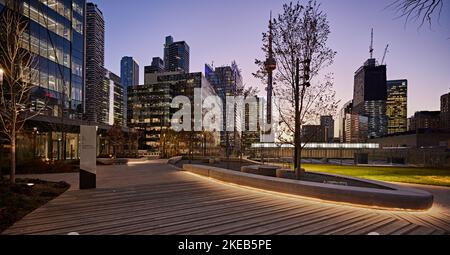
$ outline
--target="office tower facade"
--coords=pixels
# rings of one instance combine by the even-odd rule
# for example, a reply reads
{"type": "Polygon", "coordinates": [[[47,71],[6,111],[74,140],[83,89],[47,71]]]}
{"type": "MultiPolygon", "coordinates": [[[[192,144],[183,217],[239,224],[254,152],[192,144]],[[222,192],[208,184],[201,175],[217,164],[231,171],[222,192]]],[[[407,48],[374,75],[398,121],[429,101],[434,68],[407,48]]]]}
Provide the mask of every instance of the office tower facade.
{"type": "Polygon", "coordinates": [[[107,112],[108,120],[107,124],[112,126],[113,125],[125,126],[125,122],[123,114],[124,110],[124,91],[123,87],[121,83],[121,78],[117,75],[106,69],[106,73],[104,81],[105,86],[108,91],[108,110],[107,112]]]}
{"type": "Polygon", "coordinates": [[[368,59],[362,67],[357,70],[355,74],[354,85],[353,112],[355,114],[368,117],[369,123],[368,134],[369,138],[381,137],[387,135],[387,125],[388,123],[386,113],[387,90],[386,67],[385,65],[377,65],[375,59],[368,59]]]}
{"type": "Polygon", "coordinates": [[[416,131],[422,129],[439,129],[441,126],[441,112],[439,111],[419,111],[421,112],[416,112],[409,120],[409,131],[416,131]]]}
{"type": "MultiPolygon", "coordinates": [[[[201,73],[166,72],[146,74],[146,81],[144,85],[131,87],[128,88],[128,106],[129,110],[128,119],[128,126],[139,131],[143,134],[139,142],[139,149],[143,150],[154,151],[161,150],[163,146],[171,141],[176,142],[180,153],[187,154],[186,148],[191,146],[197,149],[201,146],[189,144],[183,135],[189,136],[191,143],[198,143],[202,142],[197,133],[195,134],[183,132],[178,133],[178,138],[174,139],[175,134],[170,133],[172,116],[180,109],[171,108],[172,99],[178,96],[185,96],[189,98],[190,102],[194,102],[194,89],[201,89],[202,100],[208,96],[215,94],[214,90],[209,83],[201,73]],[[172,134],[171,138],[168,134],[172,134]]],[[[191,108],[193,114],[194,107],[191,108]]]]}
{"type": "Polygon", "coordinates": [[[346,114],[345,123],[345,139],[346,143],[363,143],[367,142],[368,138],[369,126],[369,119],[368,117],[356,114],[348,113],[350,114],[346,114]]]}
{"type": "Polygon", "coordinates": [[[450,129],[450,93],[446,94],[441,97],[441,128],[446,129],[450,129]]]}
{"type": "Polygon", "coordinates": [[[238,90],[243,87],[243,78],[237,65],[234,61],[230,66],[225,66],[213,68],[209,65],[205,64],[205,76],[214,89],[217,95],[221,98],[223,107],[223,128],[221,134],[221,146],[229,150],[228,155],[234,152],[238,152],[240,149],[240,137],[241,135],[243,118],[242,113],[235,107],[233,112],[230,112],[227,108],[227,96],[233,97],[238,95],[238,90]],[[233,123],[229,120],[234,120],[235,126],[229,126],[233,123]]]}
{"type": "Polygon", "coordinates": [[[322,126],[324,131],[325,141],[326,142],[331,143],[329,142],[333,142],[334,138],[334,134],[335,128],[334,130],[335,122],[332,116],[321,116],[320,121],[320,126],[322,126]]]}
{"type": "Polygon", "coordinates": [[[167,36],[165,41],[164,50],[164,59],[165,71],[170,72],[174,72],[179,71],[189,73],[190,69],[190,49],[188,44],[184,41],[174,42],[173,37],[171,36],[167,36]]]}
{"type": "MultiPolygon", "coordinates": [[[[68,159],[78,159],[79,128],[84,110],[85,58],[85,0],[73,0],[39,1],[17,0],[11,2],[20,5],[22,15],[28,22],[28,27],[22,39],[22,48],[32,53],[37,64],[32,67],[30,81],[35,87],[30,98],[33,102],[33,108],[45,105],[47,110],[41,110],[42,114],[27,122],[24,134],[32,133],[35,135],[31,138],[25,136],[19,140],[17,160],[21,161],[24,154],[49,160],[68,159]],[[43,97],[47,98],[45,103],[43,97]]],[[[9,11],[8,1],[0,0],[0,11],[9,11]]]]}
{"type": "Polygon", "coordinates": [[[140,85],[139,84],[139,65],[135,59],[132,57],[126,56],[121,59],[121,82],[124,88],[126,89],[127,87],[140,85]]]}
{"type": "Polygon", "coordinates": [[[388,120],[388,134],[402,133],[407,131],[407,102],[408,84],[408,80],[393,80],[391,81],[387,81],[387,109],[386,113],[388,120]]]}
{"type": "Polygon", "coordinates": [[[106,100],[108,97],[108,88],[105,88],[104,83],[105,72],[104,65],[104,58],[105,52],[104,48],[105,30],[105,24],[103,14],[95,4],[91,3],[87,3],[86,8],[86,71],[86,120],[90,122],[104,124],[108,123],[108,101],[106,100]]]}
{"type": "Polygon", "coordinates": [[[327,142],[326,138],[327,138],[325,127],[321,125],[302,125],[302,131],[301,135],[302,139],[302,143],[323,143],[327,142]]]}
{"type": "Polygon", "coordinates": [[[339,115],[339,141],[342,143],[346,143],[346,120],[347,114],[351,114],[352,112],[353,101],[351,100],[345,104],[344,105],[341,109],[339,115]]]}
{"type": "Polygon", "coordinates": [[[261,104],[261,100],[258,96],[254,96],[256,103],[256,109],[252,109],[252,107],[249,103],[244,106],[244,128],[242,131],[242,153],[247,156],[249,151],[250,152],[253,144],[260,143],[261,139],[260,121],[262,113],[261,104]],[[257,130],[252,130],[255,126],[257,130]],[[256,111],[256,117],[254,115],[256,111]]]}
{"type": "Polygon", "coordinates": [[[137,62],[138,61],[135,61],[133,57],[126,56],[121,59],[121,83],[123,87],[124,91],[124,119],[127,120],[128,108],[127,109],[128,103],[127,104],[128,97],[127,93],[128,91],[127,87],[130,87],[139,85],[139,66],[137,62]]]}
{"type": "Polygon", "coordinates": [[[161,58],[157,57],[154,57],[150,66],[145,66],[145,74],[149,74],[154,73],[163,72],[165,67],[164,66],[164,62],[161,58]]]}

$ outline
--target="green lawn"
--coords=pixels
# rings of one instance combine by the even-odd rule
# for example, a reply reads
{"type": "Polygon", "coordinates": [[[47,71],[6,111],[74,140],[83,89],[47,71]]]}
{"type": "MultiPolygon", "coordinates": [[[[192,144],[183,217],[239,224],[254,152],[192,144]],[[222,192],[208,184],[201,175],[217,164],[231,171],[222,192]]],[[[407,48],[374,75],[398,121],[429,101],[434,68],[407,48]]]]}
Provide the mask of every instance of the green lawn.
{"type": "Polygon", "coordinates": [[[440,169],[418,168],[381,167],[372,167],[350,166],[321,165],[309,164],[302,164],[302,167],[306,169],[306,171],[317,172],[321,172],[369,179],[382,181],[407,183],[431,185],[444,186],[450,187],[450,169],[440,169]]]}

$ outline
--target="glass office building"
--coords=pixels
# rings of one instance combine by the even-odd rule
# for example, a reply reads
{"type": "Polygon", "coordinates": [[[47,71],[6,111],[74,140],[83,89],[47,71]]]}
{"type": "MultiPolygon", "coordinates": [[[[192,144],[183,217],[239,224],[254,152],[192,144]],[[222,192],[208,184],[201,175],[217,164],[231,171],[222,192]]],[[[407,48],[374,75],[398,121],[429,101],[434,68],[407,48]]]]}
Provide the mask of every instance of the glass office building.
{"type": "Polygon", "coordinates": [[[354,82],[354,92],[352,113],[368,117],[369,121],[368,134],[369,138],[375,138],[387,135],[387,128],[388,122],[386,112],[387,90],[386,65],[377,65],[377,64],[375,59],[370,59],[365,62],[365,64],[356,71],[354,82]]]}
{"type": "Polygon", "coordinates": [[[221,99],[223,103],[223,125],[221,135],[221,146],[230,150],[229,153],[235,152],[237,154],[241,149],[241,141],[242,123],[245,117],[235,106],[234,112],[229,112],[227,109],[227,96],[235,97],[243,87],[243,78],[239,69],[236,63],[232,61],[232,64],[228,66],[217,67],[215,68],[207,64],[205,66],[205,77],[213,87],[216,93],[221,99]],[[229,122],[232,118],[235,122],[229,122]],[[234,127],[229,125],[231,125],[235,123],[234,127]],[[231,132],[232,128],[235,130],[231,132]]]}
{"type": "Polygon", "coordinates": [[[407,94],[408,80],[393,80],[391,81],[387,81],[387,89],[388,93],[387,100],[387,106],[388,128],[388,134],[402,133],[407,131],[407,94]]]}
{"type": "Polygon", "coordinates": [[[167,35],[166,40],[164,47],[164,58],[165,70],[170,72],[175,71],[181,71],[189,74],[190,68],[190,49],[188,44],[184,41],[174,42],[173,37],[167,35]]]}
{"type": "MultiPolygon", "coordinates": [[[[181,137],[184,135],[189,135],[195,143],[201,143],[200,132],[180,132],[175,140],[174,137],[163,139],[162,134],[168,133],[171,128],[172,115],[180,109],[171,108],[172,100],[178,96],[186,96],[193,104],[195,89],[201,89],[202,101],[209,96],[214,96],[215,92],[213,88],[201,73],[167,72],[160,73],[146,73],[145,85],[136,86],[128,88],[128,107],[129,111],[128,118],[128,126],[142,132],[139,141],[139,150],[156,151],[161,150],[164,145],[168,145],[170,142],[177,143],[176,148],[177,152],[183,154],[188,152],[182,149],[190,145],[183,144],[187,137],[181,137]]],[[[194,107],[192,107],[192,128],[198,124],[194,118],[194,107]]],[[[202,146],[198,144],[194,148],[198,149],[202,146]]],[[[213,138],[207,143],[214,143],[213,138]]]]}
{"type": "MultiPolygon", "coordinates": [[[[23,147],[33,146],[32,150],[35,156],[48,159],[77,158],[79,126],[84,112],[85,54],[85,0],[14,0],[13,3],[19,3],[22,14],[29,19],[28,28],[22,39],[22,48],[30,51],[36,56],[30,75],[30,82],[36,86],[32,92],[33,107],[46,107],[41,116],[30,122],[27,128],[35,137],[32,143],[27,142],[25,137],[23,147]],[[43,98],[47,98],[45,103],[43,98]]],[[[0,0],[0,10],[4,12],[6,3],[11,2],[7,0],[0,0]]]]}

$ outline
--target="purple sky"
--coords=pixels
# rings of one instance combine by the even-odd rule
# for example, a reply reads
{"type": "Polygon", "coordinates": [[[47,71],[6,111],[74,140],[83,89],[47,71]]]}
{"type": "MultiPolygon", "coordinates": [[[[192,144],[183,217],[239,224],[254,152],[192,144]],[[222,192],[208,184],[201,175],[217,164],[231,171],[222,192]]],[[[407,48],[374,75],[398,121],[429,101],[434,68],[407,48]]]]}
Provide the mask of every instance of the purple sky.
{"type": "MultiPolygon", "coordinates": [[[[236,60],[243,72],[245,84],[259,86],[263,94],[264,88],[260,81],[252,77],[251,73],[256,71],[254,59],[263,57],[261,50],[261,32],[266,31],[270,10],[275,14],[281,11],[283,2],[279,0],[147,0],[93,0],[103,12],[106,20],[106,68],[120,75],[120,61],[123,56],[134,56],[141,66],[141,83],[143,83],[143,67],[150,64],[153,56],[162,57],[165,35],[172,35],[176,41],[181,40],[187,41],[191,50],[191,71],[203,71],[204,64],[214,62],[215,67],[230,64],[232,60],[236,60]]],[[[403,19],[397,20],[394,12],[384,8],[394,0],[321,0],[322,8],[328,15],[332,32],[329,42],[330,47],[338,52],[335,62],[327,71],[334,73],[337,96],[344,103],[353,97],[353,74],[369,56],[370,30],[373,26],[375,33],[375,57],[381,60],[386,44],[390,44],[390,50],[387,57],[388,79],[401,79],[405,78],[409,80],[408,116],[419,110],[440,110],[440,95],[450,92],[450,2],[446,1],[439,23],[434,23],[431,30],[427,25],[418,30],[418,24],[410,23],[406,25],[403,19]]]]}

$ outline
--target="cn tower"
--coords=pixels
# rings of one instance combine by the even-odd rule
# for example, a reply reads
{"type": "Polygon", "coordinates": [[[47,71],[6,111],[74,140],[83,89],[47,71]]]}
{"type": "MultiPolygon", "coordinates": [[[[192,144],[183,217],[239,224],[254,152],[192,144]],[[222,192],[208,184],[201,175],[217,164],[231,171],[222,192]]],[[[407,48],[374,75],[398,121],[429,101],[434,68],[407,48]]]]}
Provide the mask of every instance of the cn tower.
{"type": "Polygon", "coordinates": [[[267,122],[268,124],[272,124],[272,106],[273,84],[273,72],[276,68],[276,61],[273,55],[273,43],[272,22],[272,13],[270,14],[269,29],[269,43],[268,48],[269,51],[268,56],[264,64],[265,64],[265,68],[268,74],[267,96],[267,122]]]}

